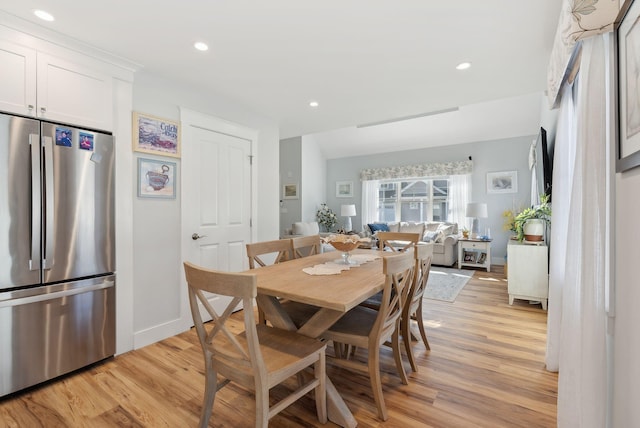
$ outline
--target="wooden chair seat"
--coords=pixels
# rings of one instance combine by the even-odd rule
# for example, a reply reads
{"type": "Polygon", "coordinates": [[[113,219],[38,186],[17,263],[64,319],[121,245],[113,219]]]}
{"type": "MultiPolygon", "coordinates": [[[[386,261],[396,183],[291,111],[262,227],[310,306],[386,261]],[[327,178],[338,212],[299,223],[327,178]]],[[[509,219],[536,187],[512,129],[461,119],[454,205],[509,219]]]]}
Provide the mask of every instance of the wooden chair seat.
{"type": "Polygon", "coordinates": [[[256,325],[253,306],[257,294],[256,275],[222,272],[201,268],[189,263],[184,263],[185,273],[187,281],[190,305],[196,331],[203,351],[205,362],[205,394],[200,422],[200,428],[207,427],[212,413],[216,392],[232,381],[255,391],[256,405],[256,427],[267,427],[269,419],[309,392],[314,391],[318,421],[326,424],[327,418],[325,353],[326,345],[318,340],[303,336],[295,332],[283,330],[261,324],[256,325]],[[294,375],[298,376],[299,387],[286,397],[270,407],[269,389],[294,375]],[[241,301],[243,306],[245,332],[233,333],[226,325],[228,318],[241,301]],[[233,298],[220,314],[212,307],[203,292],[212,293],[233,298]],[[201,315],[200,303],[213,320],[205,324],[201,315]],[[313,374],[308,382],[304,372],[313,366],[313,374]],[[218,375],[225,379],[218,384],[218,375]]]}

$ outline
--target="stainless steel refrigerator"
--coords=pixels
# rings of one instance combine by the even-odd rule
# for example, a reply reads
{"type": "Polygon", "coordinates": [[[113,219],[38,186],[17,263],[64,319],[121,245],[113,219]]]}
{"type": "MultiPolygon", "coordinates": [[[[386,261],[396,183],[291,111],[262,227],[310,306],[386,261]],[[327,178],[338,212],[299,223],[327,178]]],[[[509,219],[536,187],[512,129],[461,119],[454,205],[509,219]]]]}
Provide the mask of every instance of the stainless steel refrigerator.
{"type": "Polygon", "coordinates": [[[100,132],[0,113],[0,397],[107,358],[115,353],[115,246],[114,209],[114,149],[112,136],[100,132]]]}

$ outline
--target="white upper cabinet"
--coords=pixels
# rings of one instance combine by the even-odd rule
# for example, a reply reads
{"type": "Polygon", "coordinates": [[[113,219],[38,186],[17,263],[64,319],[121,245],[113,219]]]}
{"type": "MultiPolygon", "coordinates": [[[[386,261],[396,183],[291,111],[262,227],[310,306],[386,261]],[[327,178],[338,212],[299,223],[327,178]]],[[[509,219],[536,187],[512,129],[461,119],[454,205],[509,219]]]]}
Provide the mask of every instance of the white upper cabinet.
{"type": "Polygon", "coordinates": [[[102,130],[111,130],[113,109],[112,76],[84,66],[79,55],[77,63],[68,61],[0,40],[0,110],[7,112],[36,117],[42,119],[102,130]]]}
{"type": "Polygon", "coordinates": [[[35,115],[36,101],[36,52],[32,50],[0,40],[0,110],[21,115],[35,115]]]}
{"type": "Polygon", "coordinates": [[[69,62],[47,55],[38,53],[37,60],[37,116],[43,119],[68,123],[110,131],[112,120],[112,77],[87,68],[81,65],[69,62]]]}

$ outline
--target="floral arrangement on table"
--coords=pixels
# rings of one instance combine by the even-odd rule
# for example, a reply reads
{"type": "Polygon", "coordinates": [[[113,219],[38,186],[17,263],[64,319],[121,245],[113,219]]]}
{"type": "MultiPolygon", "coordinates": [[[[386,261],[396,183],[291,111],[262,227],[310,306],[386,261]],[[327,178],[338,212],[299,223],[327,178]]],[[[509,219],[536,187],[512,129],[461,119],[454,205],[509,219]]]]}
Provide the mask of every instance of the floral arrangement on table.
{"type": "Polygon", "coordinates": [[[317,211],[316,215],[319,225],[323,227],[326,232],[329,232],[337,224],[338,220],[336,214],[328,207],[326,203],[323,203],[317,211]]]}

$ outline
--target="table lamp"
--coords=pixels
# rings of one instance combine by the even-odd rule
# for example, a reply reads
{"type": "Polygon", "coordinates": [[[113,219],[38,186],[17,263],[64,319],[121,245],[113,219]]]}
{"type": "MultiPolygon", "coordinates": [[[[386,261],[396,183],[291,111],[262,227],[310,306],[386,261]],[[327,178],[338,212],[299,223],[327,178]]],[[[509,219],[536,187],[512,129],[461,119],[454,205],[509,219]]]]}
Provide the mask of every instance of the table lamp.
{"type": "Polygon", "coordinates": [[[348,232],[352,230],[352,226],[351,217],[356,215],[356,208],[354,204],[344,204],[346,205],[341,205],[341,216],[346,217],[345,223],[344,226],[344,232],[348,232]]]}
{"type": "Polygon", "coordinates": [[[466,209],[466,217],[474,218],[472,221],[471,238],[475,240],[478,236],[478,218],[488,218],[487,203],[482,203],[472,202],[467,204],[466,209]]]}

